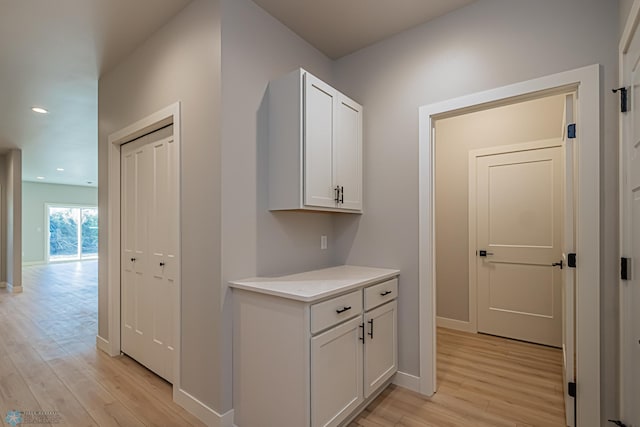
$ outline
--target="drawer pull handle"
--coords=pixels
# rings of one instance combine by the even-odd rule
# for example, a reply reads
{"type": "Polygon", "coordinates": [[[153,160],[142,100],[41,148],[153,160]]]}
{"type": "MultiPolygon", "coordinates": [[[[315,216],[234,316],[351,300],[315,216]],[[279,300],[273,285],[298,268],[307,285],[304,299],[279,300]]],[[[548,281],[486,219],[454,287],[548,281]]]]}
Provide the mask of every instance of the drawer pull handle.
{"type": "Polygon", "coordinates": [[[341,309],[336,309],[336,313],[340,314],[349,310],[353,307],[349,306],[346,306],[341,309]]]}
{"type": "Polygon", "coordinates": [[[370,332],[368,334],[371,338],[372,340],[373,338],[373,333],[374,323],[374,319],[370,319],[372,320],[368,320],[368,322],[370,325],[370,332]]]}
{"type": "Polygon", "coordinates": [[[364,323],[363,323],[359,325],[359,328],[362,329],[362,337],[359,337],[359,338],[365,345],[365,327],[364,323]]]}
{"type": "Polygon", "coordinates": [[[379,294],[382,296],[385,296],[390,294],[393,292],[389,290],[386,291],[379,294]]]}

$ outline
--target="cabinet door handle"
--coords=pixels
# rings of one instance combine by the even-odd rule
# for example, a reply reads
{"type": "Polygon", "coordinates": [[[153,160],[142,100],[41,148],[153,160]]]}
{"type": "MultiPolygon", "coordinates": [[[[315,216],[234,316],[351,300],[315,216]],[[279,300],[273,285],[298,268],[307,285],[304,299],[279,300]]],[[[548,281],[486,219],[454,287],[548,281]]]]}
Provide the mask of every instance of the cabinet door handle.
{"type": "Polygon", "coordinates": [[[349,310],[353,307],[349,306],[345,306],[341,309],[336,309],[336,313],[340,314],[349,310]]]}
{"type": "Polygon", "coordinates": [[[342,185],[340,188],[340,203],[344,204],[344,188],[342,185]]]}
{"type": "Polygon", "coordinates": [[[359,325],[359,328],[362,329],[362,337],[359,337],[359,338],[363,343],[364,345],[365,341],[365,338],[364,323],[363,323],[359,325]]]}
{"type": "Polygon", "coordinates": [[[334,189],[335,195],[335,199],[333,200],[337,203],[339,203],[340,199],[340,186],[336,186],[334,189]]]}
{"type": "Polygon", "coordinates": [[[383,292],[382,293],[381,291],[380,296],[384,296],[388,295],[392,293],[392,291],[388,290],[383,292]]]}
{"type": "Polygon", "coordinates": [[[165,264],[164,262],[160,262],[159,264],[162,268],[163,266],[164,268],[165,264]]]}
{"type": "Polygon", "coordinates": [[[136,260],[136,258],[130,258],[131,262],[135,262],[136,260]]]}
{"type": "Polygon", "coordinates": [[[371,319],[367,322],[370,324],[370,332],[368,334],[371,338],[372,340],[373,338],[374,320],[375,319],[371,319]]]}

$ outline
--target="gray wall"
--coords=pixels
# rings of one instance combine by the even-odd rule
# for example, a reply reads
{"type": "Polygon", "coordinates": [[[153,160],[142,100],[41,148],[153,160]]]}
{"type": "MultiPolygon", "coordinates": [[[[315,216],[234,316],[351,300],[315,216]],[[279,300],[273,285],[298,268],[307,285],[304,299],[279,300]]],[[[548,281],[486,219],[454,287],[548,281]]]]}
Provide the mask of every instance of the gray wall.
{"type": "Polygon", "coordinates": [[[23,215],[22,229],[23,263],[46,263],[46,240],[47,236],[46,227],[46,203],[91,206],[97,206],[98,198],[98,190],[94,187],[62,185],[31,182],[22,182],[23,191],[22,206],[23,215]]]}
{"type": "Polygon", "coordinates": [[[553,138],[561,139],[564,107],[564,96],[559,95],[490,109],[442,119],[436,121],[435,173],[436,269],[436,311],[438,316],[461,321],[469,321],[469,265],[467,261],[470,253],[469,244],[469,219],[468,215],[469,197],[469,151],[481,148],[515,144],[553,138]]]}
{"type": "Polygon", "coordinates": [[[507,0],[479,0],[470,5],[338,60],[334,69],[337,87],[364,104],[365,215],[358,219],[343,216],[338,222],[334,231],[340,241],[340,262],[400,268],[402,272],[399,302],[399,370],[419,376],[418,289],[418,218],[418,108],[424,105],[546,75],[597,63],[602,64],[602,163],[601,223],[602,381],[603,419],[617,415],[617,393],[618,304],[617,277],[618,232],[617,98],[609,93],[617,82],[618,2],[594,0],[515,2],[507,0]]]}
{"type": "MultiPolygon", "coordinates": [[[[258,275],[277,275],[303,271],[333,265],[332,250],[320,250],[320,235],[328,235],[329,245],[333,244],[333,216],[329,214],[293,212],[269,212],[267,194],[267,120],[266,101],[268,82],[299,67],[304,68],[323,79],[330,80],[332,62],[249,0],[222,0],[222,97],[223,101],[222,120],[222,225],[223,287],[229,280],[258,275]]],[[[222,347],[227,351],[223,371],[227,374],[223,386],[227,392],[231,392],[231,332],[230,303],[227,295],[224,308],[226,339],[222,347]]],[[[231,408],[231,401],[226,398],[224,408],[231,408]]]]}
{"type": "MultiPolygon", "coordinates": [[[[181,224],[182,278],[181,381],[182,389],[214,409],[220,410],[220,320],[221,264],[220,137],[220,26],[218,2],[210,0],[195,0],[114,69],[100,78],[99,85],[99,214],[103,220],[107,217],[108,190],[107,165],[108,135],[180,100],[182,119],[181,224]]],[[[101,261],[99,271],[99,336],[108,339],[107,273],[105,263],[101,261]]],[[[100,223],[100,259],[106,260],[108,225],[104,220],[100,223]]]]}

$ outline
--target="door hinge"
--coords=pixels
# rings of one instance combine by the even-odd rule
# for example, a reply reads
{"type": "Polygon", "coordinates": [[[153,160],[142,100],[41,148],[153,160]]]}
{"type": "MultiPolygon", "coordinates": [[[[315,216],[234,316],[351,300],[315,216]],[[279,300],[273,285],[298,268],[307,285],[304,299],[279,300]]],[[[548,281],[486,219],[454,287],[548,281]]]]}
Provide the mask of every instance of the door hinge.
{"type": "Polygon", "coordinates": [[[574,123],[570,124],[569,123],[567,130],[567,136],[569,139],[573,139],[576,138],[576,124],[574,123]]]}
{"type": "Polygon", "coordinates": [[[627,425],[622,422],[623,421],[617,420],[611,420],[610,418],[609,422],[614,424],[619,427],[627,427],[627,425]]]}
{"type": "Polygon", "coordinates": [[[576,268],[576,254],[574,253],[569,253],[567,256],[567,266],[571,268],[576,268]]]}
{"type": "Polygon", "coordinates": [[[630,260],[629,258],[621,257],[621,261],[620,265],[621,269],[621,280],[630,280],[630,260]]]}
{"type": "Polygon", "coordinates": [[[576,383],[574,382],[569,382],[567,392],[570,397],[576,398],[576,383]]]}
{"type": "Polygon", "coordinates": [[[628,103],[627,98],[628,98],[627,94],[628,90],[626,87],[619,87],[621,88],[613,89],[612,92],[614,93],[618,93],[616,92],[620,91],[620,110],[623,114],[624,113],[628,111],[628,103]]]}

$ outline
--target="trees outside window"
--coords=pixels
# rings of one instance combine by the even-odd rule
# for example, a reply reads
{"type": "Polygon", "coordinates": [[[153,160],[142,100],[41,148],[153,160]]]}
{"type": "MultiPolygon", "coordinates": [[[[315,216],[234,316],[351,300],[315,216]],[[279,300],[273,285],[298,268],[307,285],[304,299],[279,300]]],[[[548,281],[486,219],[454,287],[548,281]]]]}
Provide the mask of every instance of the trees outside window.
{"type": "Polygon", "coordinates": [[[96,207],[48,206],[49,235],[48,244],[50,261],[56,261],[77,260],[89,258],[96,258],[98,253],[98,214],[96,207]]]}

